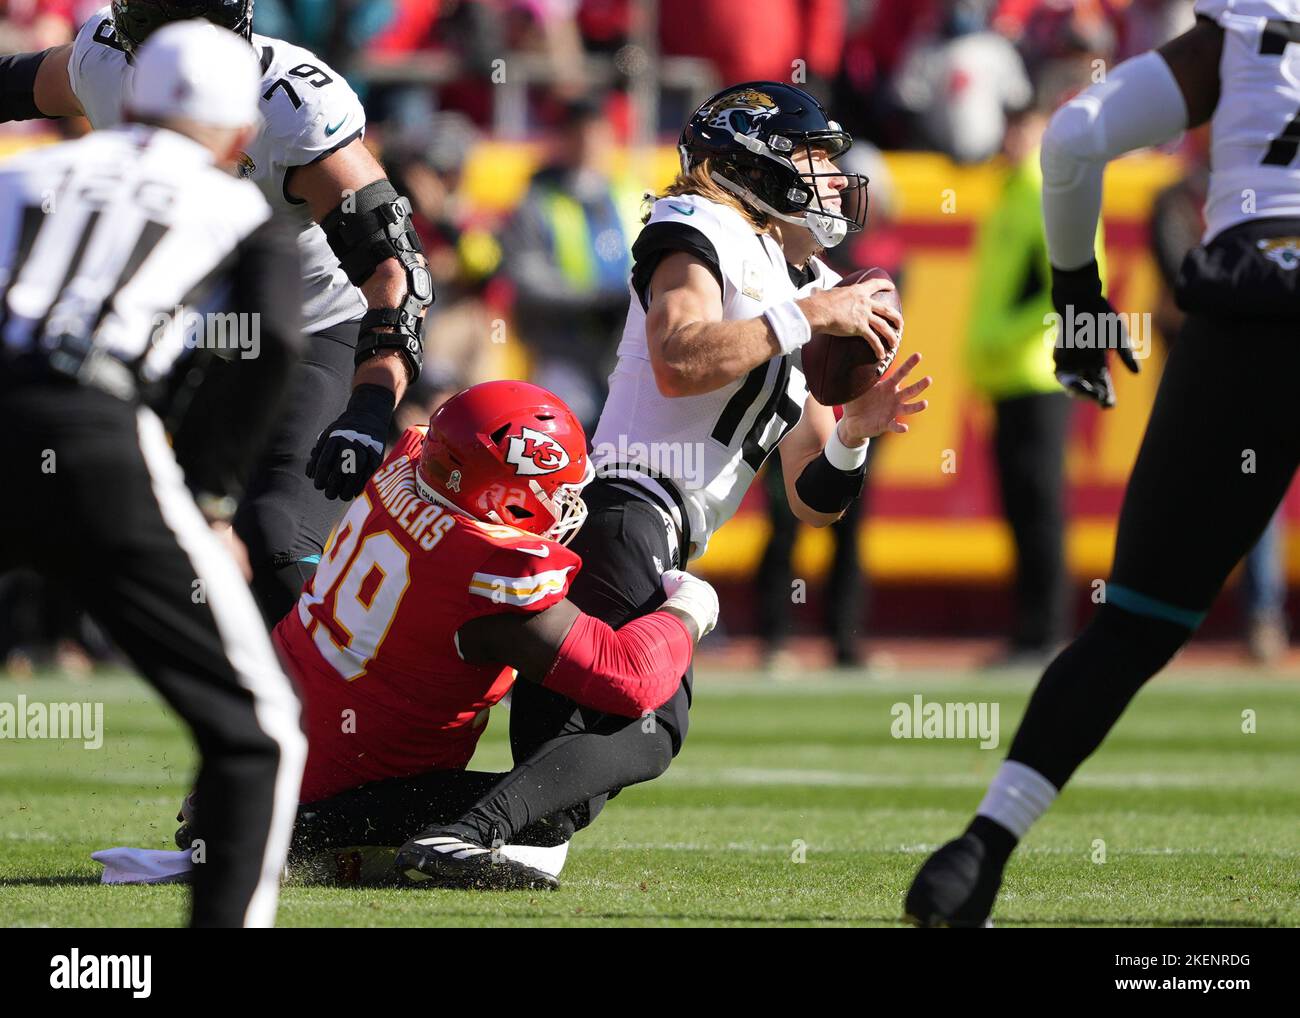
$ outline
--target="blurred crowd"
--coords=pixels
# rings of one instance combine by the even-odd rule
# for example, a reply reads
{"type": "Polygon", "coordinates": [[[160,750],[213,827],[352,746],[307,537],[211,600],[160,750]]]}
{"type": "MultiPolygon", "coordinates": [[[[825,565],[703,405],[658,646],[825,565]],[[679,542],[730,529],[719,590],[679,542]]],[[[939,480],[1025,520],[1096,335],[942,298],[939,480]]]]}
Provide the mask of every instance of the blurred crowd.
{"type": "MultiPolygon", "coordinates": [[[[1016,611],[1007,653],[1013,658],[1046,655],[1066,634],[1062,452],[1070,409],[1053,378],[1040,327],[1017,334],[1017,322],[1036,323],[1049,306],[1034,177],[1038,137],[1052,110],[1115,62],[1155,46],[1191,25],[1193,0],[256,0],[255,31],[305,45],[347,76],[368,107],[368,135],[399,191],[409,196],[439,294],[427,328],[426,372],[399,409],[394,431],[422,421],[451,391],[498,374],[506,332],[520,343],[531,378],[563,397],[590,428],[598,416],[626,310],[630,246],[640,226],[644,181],[615,173],[612,154],[636,140],[671,141],[694,105],[720,85],[754,78],[792,81],[820,96],[858,139],[845,167],[871,178],[870,229],[829,253],[838,271],[882,265],[906,288],[892,185],[880,150],[930,149],[963,163],[998,158],[1006,170],[1006,192],[984,233],[997,233],[998,258],[975,292],[995,296],[971,311],[971,383],[996,408],[995,467],[1017,554],[1016,611]],[[477,142],[507,136],[538,143],[540,160],[517,207],[503,214],[478,208],[464,193],[465,162],[477,142]],[[1015,353],[1036,343],[1038,363],[1015,353]],[[1023,240],[1009,261],[1006,237],[1023,240]]],[[[51,661],[73,670],[110,651],[80,614],[21,575],[0,580],[0,661],[19,671],[51,661]]],[[[770,660],[779,660],[792,626],[789,592],[796,523],[784,505],[778,467],[769,464],[765,487],[772,530],[756,580],[755,624],[770,660]]],[[[858,565],[859,526],[868,495],[836,529],[823,623],[838,664],[854,666],[863,659],[866,582],[858,565]]],[[[93,0],[0,0],[0,46],[8,53],[67,43],[99,3],[93,0]]],[[[1205,169],[1193,146],[1189,181],[1157,209],[1157,262],[1167,266],[1196,239],[1195,188],[1205,169]]],[[[1285,645],[1276,547],[1256,563],[1256,600],[1285,645]]],[[[1159,328],[1172,335],[1170,300],[1159,328]]]]}
{"type": "MultiPolygon", "coordinates": [[[[1026,106],[1048,67],[1061,60],[1122,60],[1176,34],[1191,23],[1193,0],[256,0],[255,30],[307,46],[363,89],[374,121],[395,121],[404,129],[428,129],[436,112],[460,112],[481,129],[499,129],[500,86],[522,78],[530,85],[523,113],[510,124],[527,131],[545,128],[556,98],[590,94],[598,85],[614,132],[626,141],[637,113],[630,92],[648,77],[669,93],[677,83],[687,94],[660,96],[657,130],[673,132],[698,92],[747,79],[789,80],[832,102],[851,131],[885,148],[933,148],[967,161],[991,157],[999,147],[1003,111],[1026,106]],[[686,67],[685,77],[665,73],[671,67],[686,67]]],[[[0,4],[0,41],[9,52],[65,43],[100,4],[94,0],[3,0],[0,4]]]]}

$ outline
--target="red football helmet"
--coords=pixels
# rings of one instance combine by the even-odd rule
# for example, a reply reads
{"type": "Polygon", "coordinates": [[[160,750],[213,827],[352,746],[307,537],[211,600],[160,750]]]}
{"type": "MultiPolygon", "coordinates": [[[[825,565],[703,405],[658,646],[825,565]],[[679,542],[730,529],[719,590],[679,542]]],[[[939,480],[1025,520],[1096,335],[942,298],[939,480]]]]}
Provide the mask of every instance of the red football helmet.
{"type": "Polygon", "coordinates": [[[416,478],[422,494],[479,520],[513,526],[565,544],[585,521],[587,510],[579,492],[595,475],[586,450],[586,436],[580,423],[564,403],[549,391],[523,381],[501,380],[474,385],[449,398],[432,414],[416,478]]]}

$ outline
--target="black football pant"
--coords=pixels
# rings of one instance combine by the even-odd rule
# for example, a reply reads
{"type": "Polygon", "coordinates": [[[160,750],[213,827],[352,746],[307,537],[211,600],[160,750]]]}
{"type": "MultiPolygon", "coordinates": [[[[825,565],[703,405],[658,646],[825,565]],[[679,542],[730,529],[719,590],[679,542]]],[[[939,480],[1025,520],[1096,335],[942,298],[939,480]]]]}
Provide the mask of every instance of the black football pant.
{"type": "Polygon", "coordinates": [[[273,426],[234,520],[234,529],[247,548],[253,572],[252,588],[268,627],[272,628],[294,605],[305,582],[313,575],[329,533],[350,504],[342,500],[328,500],[306,474],[307,461],[321,431],[342,414],[350,397],[358,324],[350,321],[307,336],[304,356],[292,369],[281,415],[273,426]]]}
{"type": "Polygon", "coordinates": [[[1036,769],[1059,789],[1099,745],[1143,683],[1161,669],[1196,629],[1232,569],[1257,541],[1286,492],[1300,462],[1300,418],[1296,413],[1296,381],[1300,376],[1300,341],[1293,310],[1300,305],[1298,270],[1266,264],[1256,240],[1300,232],[1300,221],[1281,231],[1263,222],[1235,230],[1189,256],[1179,298],[1191,304],[1184,330],[1172,348],[1121,510],[1112,575],[1105,588],[1105,601],[1083,633],[1054,660],[1038,683],[1008,757],[1036,769]]]}
{"type": "MultiPolygon", "coordinates": [[[[511,694],[510,735],[515,766],[451,828],[455,832],[481,844],[521,842],[521,832],[532,833],[561,817],[569,833],[593,821],[608,799],[626,786],[653,779],[665,771],[686,737],[692,678],[689,670],[675,696],[653,713],[633,720],[580,707],[573,701],[532,682],[517,680],[511,694]]],[[[652,505],[614,485],[598,479],[583,493],[590,514],[570,546],[582,558],[583,566],[567,596],[578,608],[616,628],[659,607],[664,599],[660,576],[663,568],[675,567],[664,520],[652,505]]]]}
{"type": "MultiPolygon", "coordinates": [[[[98,391],[62,381],[7,384],[0,379],[0,445],[5,450],[6,492],[0,503],[0,572],[22,565],[39,571],[83,604],[192,730],[202,759],[195,787],[200,808],[194,831],[203,853],[194,871],[191,923],[196,926],[270,926],[274,920],[281,871],[287,852],[306,749],[296,693],[279,666],[251,594],[233,560],[204,521],[187,490],[160,423],[153,413],[98,391]]],[[[105,738],[115,739],[110,713],[105,738]]]]}

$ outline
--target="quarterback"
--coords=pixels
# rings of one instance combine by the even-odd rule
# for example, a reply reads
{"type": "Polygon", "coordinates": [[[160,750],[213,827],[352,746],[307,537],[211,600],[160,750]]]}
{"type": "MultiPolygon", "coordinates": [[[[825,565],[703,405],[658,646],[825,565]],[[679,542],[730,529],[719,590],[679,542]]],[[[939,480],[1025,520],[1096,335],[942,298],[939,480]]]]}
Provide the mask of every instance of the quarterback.
{"type": "MultiPolygon", "coordinates": [[[[249,482],[233,528],[248,548],[255,594],[271,625],[291,608],[343,507],[332,499],[355,497],[381,460],[392,408],[421,368],[423,315],[433,299],[431,282],[409,214],[409,201],[398,195],[362,142],[366,118],[361,103],[343,78],[306,49],[252,32],[253,0],[117,0],[88,19],[72,43],[37,53],[0,56],[0,121],[84,115],[96,129],[120,123],[138,48],[160,24],[199,17],[236,32],[249,42],[260,60],[260,131],[240,156],[239,173],[256,184],[276,212],[295,223],[303,266],[302,325],[310,341],[286,395],[286,407],[249,482]]],[[[223,511],[219,501],[199,499],[209,515],[223,511]]]]}
{"type": "MultiPolygon", "coordinates": [[[[681,173],[652,209],[632,249],[629,311],[610,390],[594,439],[595,480],[584,495],[590,516],[572,546],[587,565],[569,588],[574,605],[615,627],[653,610],[662,602],[661,575],[703,553],[714,531],[732,517],[766,457],[779,449],[791,508],[800,519],[817,527],[833,523],[861,489],[868,440],[886,430],[907,431],[901,417],[923,410],[928,379],[902,384],[920,357],[915,355],[844,409],[842,420],[808,395],[798,352],[816,331],[861,337],[887,365],[898,348],[903,322],[878,294],[893,284],[878,279],[845,288],[817,254],[865,224],[867,179],[838,169],[835,162],[852,140],[810,94],[777,81],[733,85],[709,99],[691,118],[680,138],[681,173]]],[[[633,721],[583,706],[554,688],[520,684],[513,695],[510,725],[516,768],[456,822],[434,833],[459,840],[467,856],[542,816],[563,815],[574,830],[587,824],[619,788],[662,774],[686,737],[691,685],[689,671],[674,696],[647,718],[633,721]]]]}

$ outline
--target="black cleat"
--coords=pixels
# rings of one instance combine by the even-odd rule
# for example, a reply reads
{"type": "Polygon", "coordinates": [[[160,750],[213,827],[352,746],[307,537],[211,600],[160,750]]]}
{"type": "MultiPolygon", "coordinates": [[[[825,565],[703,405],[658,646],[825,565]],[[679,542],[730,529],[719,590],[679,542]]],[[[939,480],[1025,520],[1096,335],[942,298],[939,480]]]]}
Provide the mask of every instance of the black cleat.
{"type": "Polygon", "coordinates": [[[178,849],[187,851],[191,849],[194,838],[194,831],[193,827],[195,808],[195,794],[192,790],[183,800],[176,817],[180,825],[174,835],[174,840],[178,849]]]}
{"type": "Polygon", "coordinates": [[[904,920],[920,928],[979,928],[992,926],[990,915],[1002,878],[1002,866],[989,859],[984,843],[969,833],[944,845],[929,857],[915,877],[905,899],[904,920]]]}
{"type": "Polygon", "coordinates": [[[487,890],[553,890],[559,887],[559,880],[550,874],[506,857],[500,853],[436,829],[429,829],[406,842],[398,852],[395,864],[398,871],[409,883],[436,887],[487,890]]]}

